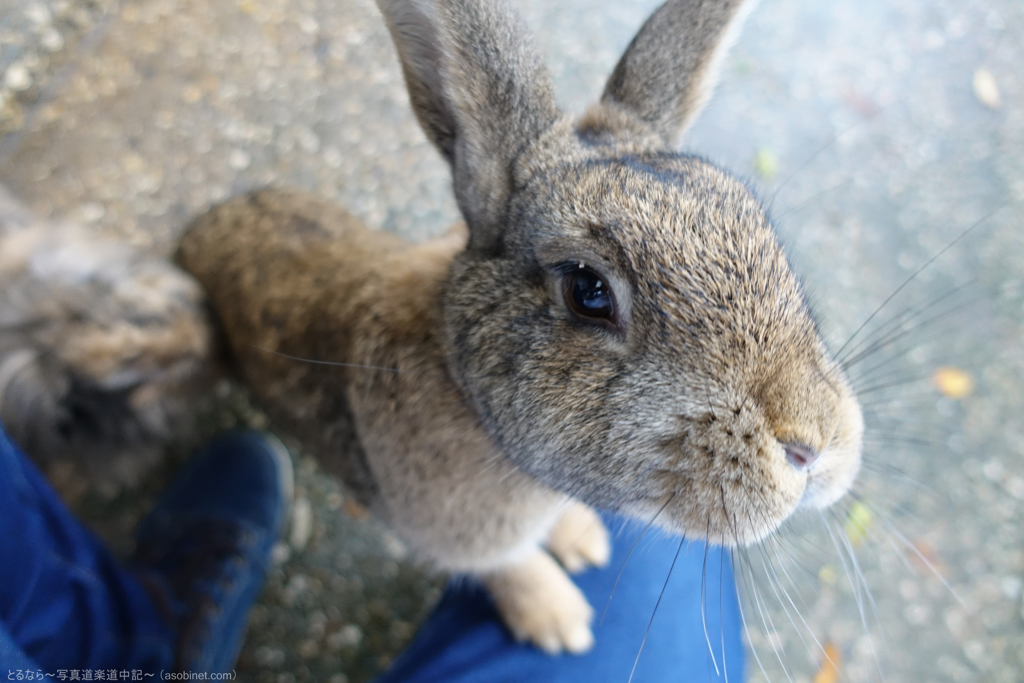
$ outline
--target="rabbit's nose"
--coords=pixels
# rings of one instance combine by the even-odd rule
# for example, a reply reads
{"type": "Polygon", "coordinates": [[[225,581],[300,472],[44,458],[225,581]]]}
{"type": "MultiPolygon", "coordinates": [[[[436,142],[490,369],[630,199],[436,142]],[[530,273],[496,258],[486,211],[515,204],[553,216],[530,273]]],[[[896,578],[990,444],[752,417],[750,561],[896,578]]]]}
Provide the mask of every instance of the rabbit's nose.
{"type": "Polygon", "coordinates": [[[808,467],[818,458],[819,454],[811,448],[805,445],[797,443],[782,443],[788,462],[795,467],[799,469],[804,469],[808,467]]]}

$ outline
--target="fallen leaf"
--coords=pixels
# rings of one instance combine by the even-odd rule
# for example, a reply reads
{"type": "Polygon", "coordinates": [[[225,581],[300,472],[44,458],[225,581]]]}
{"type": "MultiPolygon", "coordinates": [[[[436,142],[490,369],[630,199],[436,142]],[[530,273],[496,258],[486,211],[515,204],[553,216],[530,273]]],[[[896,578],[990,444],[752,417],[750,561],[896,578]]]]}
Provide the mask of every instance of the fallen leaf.
{"type": "Polygon", "coordinates": [[[967,397],[973,392],[974,384],[972,376],[964,370],[950,366],[938,368],[932,376],[933,383],[944,396],[955,399],[961,399],[967,397]]]}
{"type": "Polygon", "coordinates": [[[852,545],[856,547],[865,540],[874,520],[874,513],[866,504],[860,501],[855,501],[851,507],[844,525],[844,530],[852,545]]]}
{"type": "Polygon", "coordinates": [[[778,161],[774,152],[767,148],[759,148],[755,156],[754,163],[755,170],[764,180],[771,180],[777,174],[778,168],[778,161]]]}
{"type": "Polygon", "coordinates": [[[840,679],[840,669],[842,662],[842,657],[840,648],[834,642],[827,642],[824,646],[823,659],[820,667],[813,679],[813,683],[837,683],[840,679]]]}
{"type": "Polygon", "coordinates": [[[973,89],[977,98],[982,104],[991,109],[996,110],[1000,108],[1001,104],[1001,99],[999,87],[994,75],[987,69],[983,67],[979,67],[975,72],[973,78],[973,89]]]}
{"type": "Polygon", "coordinates": [[[839,577],[837,569],[832,565],[824,565],[819,569],[818,576],[819,581],[822,585],[831,586],[835,586],[839,577]]]}
{"type": "Polygon", "coordinates": [[[348,515],[354,519],[361,519],[369,515],[369,511],[361,505],[350,499],[346,499],[344,503],[344,508],[348,515]]]}

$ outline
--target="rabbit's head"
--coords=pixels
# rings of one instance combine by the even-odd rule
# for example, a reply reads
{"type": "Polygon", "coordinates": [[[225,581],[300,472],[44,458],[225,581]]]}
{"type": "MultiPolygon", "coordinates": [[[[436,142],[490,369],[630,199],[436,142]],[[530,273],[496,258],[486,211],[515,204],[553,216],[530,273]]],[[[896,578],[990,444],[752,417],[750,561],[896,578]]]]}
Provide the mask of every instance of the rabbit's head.
{"type": "Polygon", "coordinates": [[[673,142],[701,106],[717,61],[743,10],[737,1],[669,1],[648,20],[619,62],[599,103],[578,119],[565,118],[554,104],[551,81],[518,18],[502,2],[461,2],[457,0],[380,0],[395,39],[414,109],[428,135],[452,165],[456,197],[470,229],[470,244],[454,263],[443,302],[448,365],[489,431],[512,460],[547,484],[593,504],[651,517],[672,530],[730,545],[753,542],[771,532],[798,507],[825,507],[847,492],[859,467],[863,426],[860,408],[842,371],[821,341],[797,278],[792,273],[761,204],[742,183],[704,160],[674,152],[673,142]]]}

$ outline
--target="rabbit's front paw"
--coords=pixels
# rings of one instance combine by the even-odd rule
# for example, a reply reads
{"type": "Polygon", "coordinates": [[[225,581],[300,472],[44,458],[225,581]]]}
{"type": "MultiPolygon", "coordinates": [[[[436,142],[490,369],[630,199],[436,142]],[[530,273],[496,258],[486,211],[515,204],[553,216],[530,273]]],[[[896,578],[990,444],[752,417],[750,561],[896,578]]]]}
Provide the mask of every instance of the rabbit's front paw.
{"type": "Polygon", "coordinates": [[[592,648],[594,640],[590,627],[593,610],[582,593],[553,558],[542,550],[538,550],[523,563],[504,569],[487,577],[486,581],[505,624],[518,641],[528,640],[549,654],[556,654],[564,650],[578,655],[592,648]]]}
{"type": "Polygon", "coordinates": [[[598,514],[591,507],[574,501],[571,506],[562,514],[548,538],[547,547],[569,573],[576,573],[590,566],[604,567],[610,559],[610,549],[609,534],[598,514]]]}

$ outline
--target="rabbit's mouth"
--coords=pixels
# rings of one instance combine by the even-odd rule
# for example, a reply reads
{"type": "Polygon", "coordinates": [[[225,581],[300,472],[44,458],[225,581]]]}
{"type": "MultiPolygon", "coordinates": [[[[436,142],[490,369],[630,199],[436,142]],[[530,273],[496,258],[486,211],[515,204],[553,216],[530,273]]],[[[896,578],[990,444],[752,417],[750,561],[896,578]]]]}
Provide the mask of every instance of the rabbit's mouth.
{"type": "MultiPolygon", "coordinates": [[[[655,473],[655,478],[668,492],[631,510],[633,515],[646,521],[653,519],[657,525],[689,538],[706,540],[710,543],[730,547],[745,546],[759,541],[773,533],[798,506],[801,498],[800,487],[791,481],[775,481],[767,488],[731,478],[712,481],[681,476],[678,471],[663,470],[655,473]]],[[[771,473],[763,472],[752,479],[771,479],[771,473]]]]}
{"type": "Polygon", "coordinates": [[[671,448],[673,454],[651,473],[647,495],[642,503],[628,507],[633,515],[685,536],[731,547],[748,545],[760,541],[778,529],[784,521],[798,509],[821,509],[834,503],[850,489],[859,469],[863,422],[859,406],[853,396],[844,396],[837,408],[837,424],[825,447],[817,451],[810,447],[778,440],[768,429],[736,432],[735,427],[744,422],[741,416],[725,425],[688,419],[686,433],[671,448]]]}
{"type": "Polygon", "coordinates": [[[799,508],[812,509],[823,509],[833,504],[849,491],[860,469],[861,457],[861,448],[864,426],[862,413],[859,404],[852,396],[846,396],[840,405],[841,417],[837,428],[827,446],[813,467],[809,468],[807,483],[799,503],[799,508]]]}

